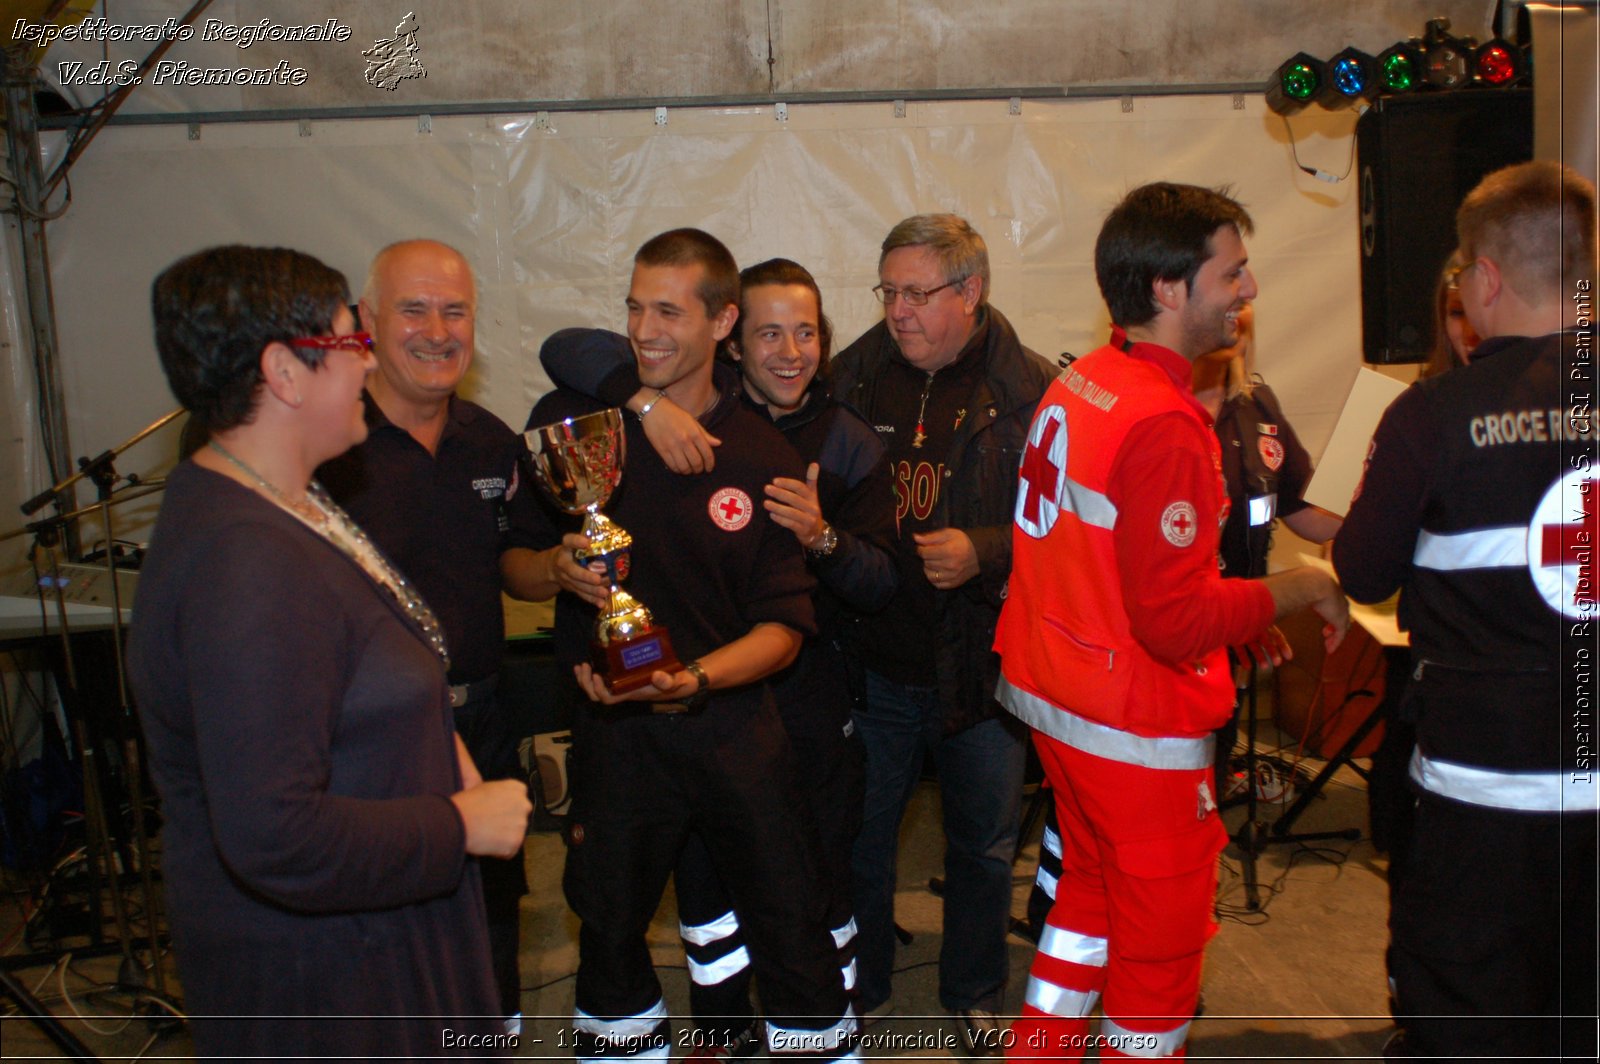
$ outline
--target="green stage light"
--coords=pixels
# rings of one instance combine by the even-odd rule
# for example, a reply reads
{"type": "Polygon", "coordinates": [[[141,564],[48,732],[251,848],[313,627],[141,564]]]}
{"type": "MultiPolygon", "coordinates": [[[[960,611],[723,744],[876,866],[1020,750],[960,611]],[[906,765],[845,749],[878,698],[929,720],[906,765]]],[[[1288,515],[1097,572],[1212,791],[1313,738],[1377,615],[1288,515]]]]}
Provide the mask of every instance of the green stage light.
{"type": "Polygon", "coordinates": [[[1293,114],[1303,109],[1311,103],[1327,80],[1326,67],[1320,60],[1302,52],[1287,60],[1278,67],[1266,89],[1266,101],[1270,110],[1281,115],[1293,114]]]}
{"type": "Polygon", "coordinates": [[[1379,85],[1385,94],[1398,95],[1414,91],[1423,85],[1425,65],[1418,38],[1407,42],[1399,42],[1382,52],[1377,59],[1379,85]]]}

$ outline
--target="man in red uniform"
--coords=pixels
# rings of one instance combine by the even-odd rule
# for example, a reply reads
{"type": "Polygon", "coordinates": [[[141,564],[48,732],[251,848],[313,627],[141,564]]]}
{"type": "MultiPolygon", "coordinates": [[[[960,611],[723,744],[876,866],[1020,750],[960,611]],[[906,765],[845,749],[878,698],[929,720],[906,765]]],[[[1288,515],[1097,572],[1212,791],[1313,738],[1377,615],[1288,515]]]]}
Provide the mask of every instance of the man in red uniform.
{"type": "Polygon", "coordinates": [[[1135,189],[1107,216],[1095,248],[1096,277],[1115,323],[1111,343],[1076,361],[1054,381],[1039,404],[1022,464],[1013,531],[1014,566],[995,644],[1003,660],[999,700],[1029,726],[1056,797],[1064,869],[1030,977],[1010,1056],[1082,1058],[1090,1015],[1103,994],[1101,1057],[1181,1058],[1198,994],[1203,946],[1211,934],[1216,857],[1227,840],[1210,786],[1213,730],[1227,718],[1234,700],[1225,647],[1254,642],[1274,619],[1309,605],[1323,618],[1330,650],[1349,624],[1346,603],[1335,582],[1319,570],[1300,568],[1258,580],[1222,580],[1218,562],[1220,528],[1226,514],[1219,450],[1209,416],[1191,395],[1190,370],[1195,358],[1237,340],[1237,314],[1257,294],[1241,238],[1252,225],[1241,205],[1211,189],[1161,183],[1135,189]]]}

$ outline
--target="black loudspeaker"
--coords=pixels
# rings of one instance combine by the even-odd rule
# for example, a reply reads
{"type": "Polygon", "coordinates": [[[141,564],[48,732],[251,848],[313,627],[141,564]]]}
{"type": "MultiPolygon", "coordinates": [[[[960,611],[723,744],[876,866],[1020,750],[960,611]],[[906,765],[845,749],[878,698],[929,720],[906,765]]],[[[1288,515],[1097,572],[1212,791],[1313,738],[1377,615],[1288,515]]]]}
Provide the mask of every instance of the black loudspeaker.
{"type": "Polygon", "coordinates": [[[1356,133],[1360,183],[1361,286],[1364,359],[1373,363],[1425,362],[1432,343],[1434,290],[1442,266],[1455,247],[1455,213],[1464,196],[1490,171],[1532,158],[1532,90],[1467,89],[1381,98],[1358,120],[1356,133]]]}

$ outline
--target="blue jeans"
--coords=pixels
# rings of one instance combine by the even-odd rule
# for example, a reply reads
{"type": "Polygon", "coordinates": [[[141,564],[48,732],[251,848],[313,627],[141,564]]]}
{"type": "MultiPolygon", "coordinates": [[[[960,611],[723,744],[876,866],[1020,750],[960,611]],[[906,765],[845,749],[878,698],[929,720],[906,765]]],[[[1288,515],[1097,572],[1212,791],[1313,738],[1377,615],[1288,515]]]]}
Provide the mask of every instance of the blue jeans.
{"type": "Polygon", "coordinates": [[[936,688],[901,685],[867,670],[863,702],[854,715],[866,752],[866,784],[863,823],[852,858],[858,940],[859,1006],[864,1013],[884,1003],[890,997],[894,952],[894,901],[899,830],[907,803],[920,775],[924,756],[931,751],[940,783],[946,844],[943,935],[940,957],[939,993],[942,1006],[951,1010],[979,1008],[1000,1012],[1009,966],[1006,942],[1010,919],[1012,866],[1018,835],[1026,751],[1026,730],[1008,715],[944,737],[943,716],[936,688]]]}

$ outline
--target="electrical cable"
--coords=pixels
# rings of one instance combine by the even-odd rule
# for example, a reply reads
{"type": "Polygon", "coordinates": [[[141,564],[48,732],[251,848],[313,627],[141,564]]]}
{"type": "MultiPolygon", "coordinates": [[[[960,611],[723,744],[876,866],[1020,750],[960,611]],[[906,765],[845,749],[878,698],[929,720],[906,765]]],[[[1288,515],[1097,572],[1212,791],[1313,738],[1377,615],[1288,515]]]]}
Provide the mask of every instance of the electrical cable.
{"type": "MultiPolygon", "coordinates": [[[[1296,138],[1286,115],[1280,115],[1288,137],[1293,161],[1296,167],[1303,172],[1325,183],[1336,184],[1345,180],[1353,170],[1356,146],[1356,139],[1353,132],[1350,137],[1350,149],[1344,174],[1334,175],[1326,171],[1303,164],[1298,157],[1296,138]]],[[[1358,113],[1363,112],[1367,109],[1364,104],[1358,109],[1358,113]]]]}

